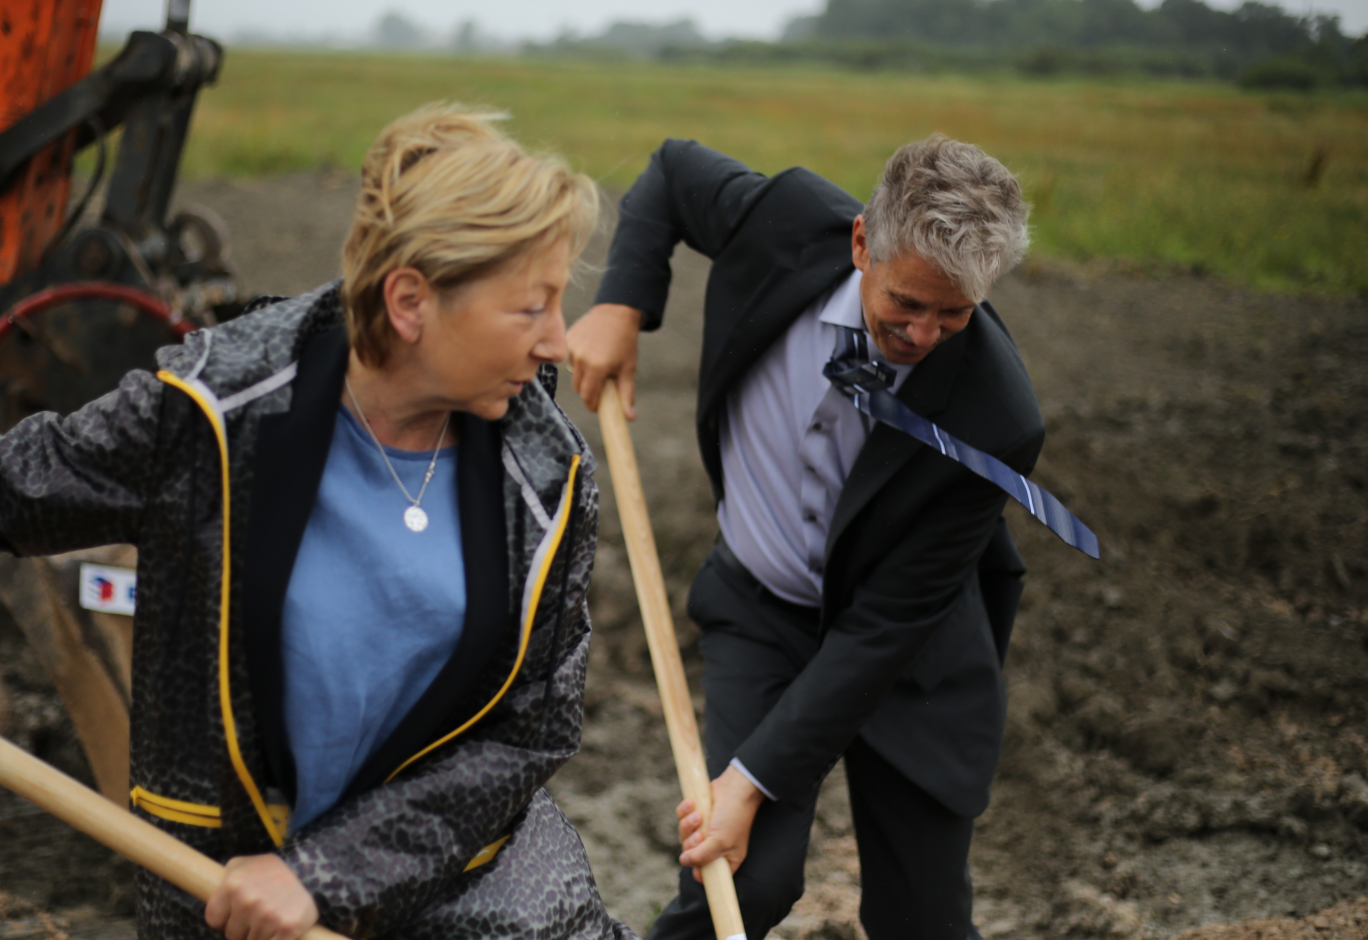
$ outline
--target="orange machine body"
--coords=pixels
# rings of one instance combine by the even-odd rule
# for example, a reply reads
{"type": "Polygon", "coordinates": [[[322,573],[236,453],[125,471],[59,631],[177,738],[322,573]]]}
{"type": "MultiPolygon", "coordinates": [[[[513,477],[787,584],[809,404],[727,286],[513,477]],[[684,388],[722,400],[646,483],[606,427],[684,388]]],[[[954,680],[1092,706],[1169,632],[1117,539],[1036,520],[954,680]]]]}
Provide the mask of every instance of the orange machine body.
{"type": "MultiPolygon", "coordinates": [[[[90,73],[94,55],[102,0],[5,0],[0,6],[0,132],[90,73]]],[[[69,190],[76,130],[41,151],[14,178],[0,195],[0,285],[35,268],[63,225],[69,190]]]]}

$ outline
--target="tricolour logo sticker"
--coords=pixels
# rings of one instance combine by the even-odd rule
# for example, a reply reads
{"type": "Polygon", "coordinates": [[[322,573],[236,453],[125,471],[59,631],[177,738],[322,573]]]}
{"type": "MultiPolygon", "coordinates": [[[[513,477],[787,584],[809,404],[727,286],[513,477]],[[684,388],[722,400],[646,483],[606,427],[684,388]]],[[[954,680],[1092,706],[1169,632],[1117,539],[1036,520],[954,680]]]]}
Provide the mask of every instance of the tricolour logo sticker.
{"type": "Polygon", "coordinates": [[[91,610],[127,615],[134,615],[136,598],[136,572],[129,569],[86,563],[82,563],[80,570],[80,584],[79,599],[82,607],[91,610]]]}

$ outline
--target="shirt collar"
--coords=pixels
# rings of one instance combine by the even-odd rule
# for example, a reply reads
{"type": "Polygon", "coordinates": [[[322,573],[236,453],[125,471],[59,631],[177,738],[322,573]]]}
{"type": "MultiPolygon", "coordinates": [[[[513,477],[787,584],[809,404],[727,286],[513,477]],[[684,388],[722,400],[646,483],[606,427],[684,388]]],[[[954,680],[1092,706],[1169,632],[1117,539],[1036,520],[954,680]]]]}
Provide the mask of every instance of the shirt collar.
{"type": "Polygon", "coordinates": [[[895,391],[913,370],[915,365],[901,365],[890,363],[881,355],[869,334],[864,320],[859,289],[863,274],[857,267],[848,278],[836,287],[819,315],[820,322],[837,326],[842,326],[862,330],[869,339],[868,347],[873,360],[886,363],[894,369],[896,377],[892,387],[895,391]]]}
{"type": "Polygon", "coordinates": [[[865,326],[863,318],[859,288],[862,278],[862,272],[857,268],[841,283],[835,288],[819,316],[819,320],[824,323],[864,330],[865,326]]]}

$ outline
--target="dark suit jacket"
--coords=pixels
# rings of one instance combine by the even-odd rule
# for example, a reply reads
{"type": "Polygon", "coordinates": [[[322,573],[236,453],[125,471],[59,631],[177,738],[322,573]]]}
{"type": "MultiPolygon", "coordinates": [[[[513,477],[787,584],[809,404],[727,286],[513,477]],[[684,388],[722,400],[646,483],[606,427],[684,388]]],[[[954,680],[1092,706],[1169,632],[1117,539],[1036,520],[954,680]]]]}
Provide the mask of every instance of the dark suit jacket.
{"type": "MultiPolygon", "coordinates": [[[[1000,489],[898,430],[877,424],[856,461],[836,506],[827,542],[820,650],[735,756],[780,799],[804,795],[819,783],[856,734],[947,807],[965,816],[983,812],[1001,741],[1006,706],[1001,667],[1025,571],[1000,514],[1007,498],[1000,489]]],[[[697,416],[698,442],[717,497],[724,493],[718,424],[726,396],[748,369],[812,301],[851,273],[851,227],[862,203],[809,171],[797,167],[769,178],[695,142],[671,140],[662,145],[626,197],[597,301],[628,304],[644,311],[643,329],[658,328],[668,290],[672,249],[681,240],[714,260],[707,288],[697,416]]],[[[1045,432],[1028,376],[1007,330],[990,304],[982,303],[965,329],[923,359],[899,391],[900,400],[951,433],[1024,473],[1033,469],[1045,432]]]]}

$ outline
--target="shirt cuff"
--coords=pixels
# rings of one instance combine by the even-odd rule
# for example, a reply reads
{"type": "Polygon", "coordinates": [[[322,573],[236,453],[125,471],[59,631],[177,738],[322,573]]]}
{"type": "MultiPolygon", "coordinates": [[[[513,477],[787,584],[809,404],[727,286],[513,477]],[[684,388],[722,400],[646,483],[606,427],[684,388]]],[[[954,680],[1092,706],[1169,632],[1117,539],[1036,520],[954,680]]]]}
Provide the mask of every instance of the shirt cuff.
{"type": "Polygon", "coordinates": [[[729,765],[737,770],[749,781],[760,790],[765,797],[772,801],[778,799],[750,773],[738,758],[733,758],[729,765]]]}

